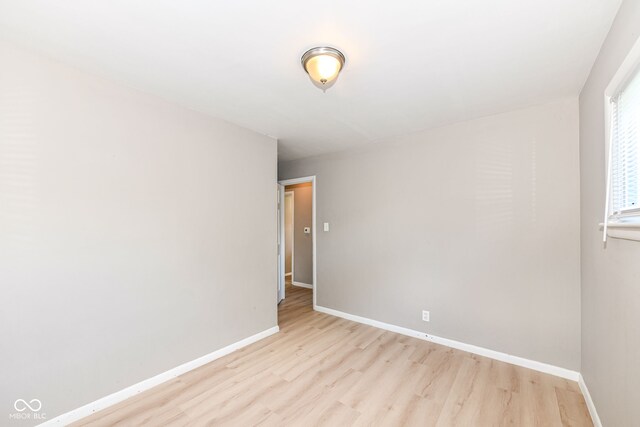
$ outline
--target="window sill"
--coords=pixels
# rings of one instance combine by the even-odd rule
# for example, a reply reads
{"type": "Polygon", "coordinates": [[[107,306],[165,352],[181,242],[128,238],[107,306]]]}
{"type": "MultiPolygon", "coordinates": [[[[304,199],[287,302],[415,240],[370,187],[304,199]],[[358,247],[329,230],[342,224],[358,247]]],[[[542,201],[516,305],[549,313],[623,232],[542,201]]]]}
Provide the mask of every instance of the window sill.
{"type": "MultiPolygon", "coordinates": [[[[635,218],[623,221],[612,221],[607,224],[607,234],[609,237],[628,240],[640,241],[640,218],[635,218]]],[[[603,229],[603,223],[600,223],[600,229],[603,229]]]]}

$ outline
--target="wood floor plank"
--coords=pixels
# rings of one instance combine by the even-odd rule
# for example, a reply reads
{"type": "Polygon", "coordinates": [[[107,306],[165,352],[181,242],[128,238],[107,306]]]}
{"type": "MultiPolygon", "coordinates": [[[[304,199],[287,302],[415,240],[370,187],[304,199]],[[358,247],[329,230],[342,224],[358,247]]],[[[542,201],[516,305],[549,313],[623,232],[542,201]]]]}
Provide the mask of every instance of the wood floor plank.
{"type": "Polygon", "coordinates": [[[580,392],[568,390],[564,388],[556,387],[555,390],[561,419],[564,426],[582,426],[585,418],[589,417],[588,409],[583,397],[580,392]]]}
{"type": "Polygon", "coordinates": [[[365,426],[592,426],[584,400],[576,383],[516,366],[313,311],[311,290],[287,284],[285,301],[278,308],[280,332],[77,422],[81,426],[365,426]]]}

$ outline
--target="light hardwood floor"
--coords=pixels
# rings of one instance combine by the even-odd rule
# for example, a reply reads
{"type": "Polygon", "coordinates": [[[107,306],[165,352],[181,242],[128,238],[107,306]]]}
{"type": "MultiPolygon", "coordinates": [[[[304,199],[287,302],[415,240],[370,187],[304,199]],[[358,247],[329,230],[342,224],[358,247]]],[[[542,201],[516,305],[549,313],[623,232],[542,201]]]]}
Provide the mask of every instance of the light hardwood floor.
{"type": "Polygon", "coordinates": [[[287,297],[279,308],[279,333],[82,420],[77,425],[115,425],[316,426],[371,426],[592,426],[584,400],[576,383],[534,371],[312,311],[310,290],[288,286],[287,297]]]}

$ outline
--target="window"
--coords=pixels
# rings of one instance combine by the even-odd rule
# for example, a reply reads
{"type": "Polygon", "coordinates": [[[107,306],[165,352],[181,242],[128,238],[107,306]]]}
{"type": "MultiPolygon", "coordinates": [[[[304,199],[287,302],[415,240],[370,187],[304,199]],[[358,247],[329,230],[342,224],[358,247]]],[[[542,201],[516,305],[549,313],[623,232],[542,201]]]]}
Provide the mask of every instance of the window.
{"type": "Polygon", "coordinates": [[[605,94],[605,102],[607,137],[606,151],[607,155],[607,176],[606,197],[603,228],[603,239],[606,243],[607,236],[640,241],[640,39],[633,47],[606,89],[605,94]]]}
{"type": "Polygon", "coordinates": [[[640,74],[637,70],[631,80],[615,95],[611,99],[611,122],[610,126],[611,138],[611,175],[610,180],[611,184],[610,195],[611,210],[610,215],[614,217],[620,217],[630,215],[640,215],[640,201],[639,197],[640,177],[639,170],[640,158],[640,74]]]}

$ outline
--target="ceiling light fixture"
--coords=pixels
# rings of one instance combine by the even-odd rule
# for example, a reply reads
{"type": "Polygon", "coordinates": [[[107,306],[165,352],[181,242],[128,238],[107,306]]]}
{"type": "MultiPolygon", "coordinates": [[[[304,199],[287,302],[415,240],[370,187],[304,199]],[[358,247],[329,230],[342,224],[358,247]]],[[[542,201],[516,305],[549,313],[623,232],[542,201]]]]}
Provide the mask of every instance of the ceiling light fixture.
{"type": "Polygon", "coordinates": [[[325,91],[334,84],[345,63],[345,57],[341,52],[334,48],[328,47],[316,47],[309,50],[302,55],[301,62],[303,67],[312,81],[314,85],[325,91]]]}

